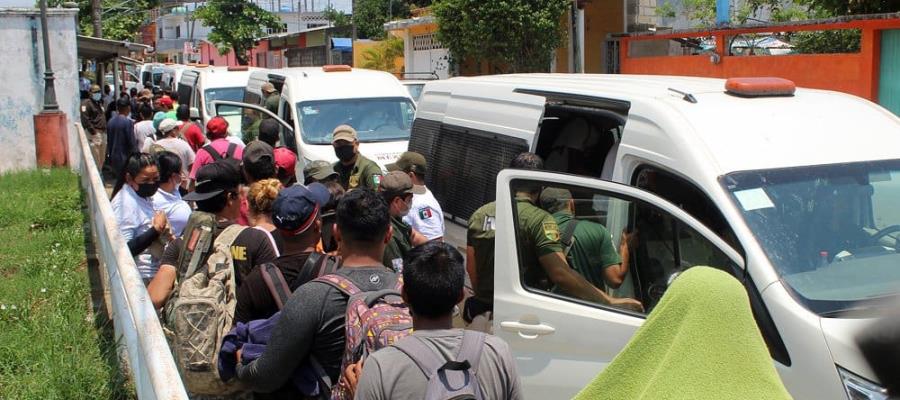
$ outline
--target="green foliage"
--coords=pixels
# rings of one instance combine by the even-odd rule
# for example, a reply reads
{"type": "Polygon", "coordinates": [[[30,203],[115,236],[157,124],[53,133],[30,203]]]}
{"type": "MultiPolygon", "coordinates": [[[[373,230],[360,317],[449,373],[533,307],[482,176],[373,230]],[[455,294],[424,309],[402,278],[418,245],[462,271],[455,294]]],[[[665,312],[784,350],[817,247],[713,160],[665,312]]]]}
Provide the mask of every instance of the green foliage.
{"type": "Polygon", "coordinates": [[[385,38],[386,34],[383,25],[390,20],[408,18],[410,15],[410,4],[403,0],[356,0],[355,2],[352,20],[356,25],[357,33],[357,37],[365,39],[379,40],[385,38]]]}
{"type": "Polygon", "coordinates": [[[798,0],[812,9],[817,9],[822,10],[832,15],[842,15],[865,14],[900,12],[900,0],[856,0],[852,1],[844,0],[798,0]]]}
{"type": "Polygon", "coordinates": [[[249,60],[248,53],[257,43],[256,39],[264,35],[266,28],[276,29],[282,24],[277,16],[246,0],[208,0],[205,4],[197,9],[194,15],[206,25],[212,28],[208,37],[209,41],[215,44],[222,55],[226,54],[233,49],[237,62],[241,65],[247,65],[249,60]]]}
{"type": "Polygon", "coordinates": [[[393,73],[397,72],[396,59],[403,56],[404,50],[404,42],[402,38],[396,37],[392,37],[383,41],[373,48],[367,49],[363,54],[364,60],[362,64],[362,68],[379,70],[393,73]]]}
{"type": "Polygon", "coordinates": [[[343,12],[335,9],[330,5],[324,10],[324,15],[327,20],[331,22],[334,27],[339,28],[346,28],[351,26],[352,22],[351,17],[343,12]]]}
{"type": "Polygon", "coordinates": [[[115,343],[106,335],[110,326],[98,315],[92,313],[89,281],[85,261],[84,233],[82,226],[81,199],[78,188],[78,177],[66,169],[56,169],[46,173],[31,171],[0,175],[0,355],[0,399],[127,399],[135,397],[118,363],[115,343]]]}
{"type": "Polygon", "coordinates": [[[566,0],[500,0],[494,1],[472,0],[435,0],[432,9],[439,25],[438,38],[457,60],[470,59],[477,62],[486,61],[508,72],[537,72],[548,71],[555,49],[562,45],[565,38],[565,32],[560,20],[571,2],[566,0]]]}
{"type": "Polygon", "coordinates": [[[821,31],[799,32],[793,35],[791,42],[795,47],[795,52],[805,54],[844,53],[856,53],[860,51],[861,35],[861,31],[857,29],[851,29],[849,30],[839,30],[821,31]]]}
{"type": "MultiPolygon", "coordinates": [[[[102,0],[103,9],[101,19],[103,37],[108,39],[137,41],[140,34],[140,26],[149,19],[149,11],[159,5],[159,0],[102,0]]],[[[91,14],[91,0],[78,0],[79,12],[78,17],[79,33],[84,35],[93,36],[93,29],[91,14]]],[[[48,0],[48,7],[55,7],[70,0],[48,0]]]]}

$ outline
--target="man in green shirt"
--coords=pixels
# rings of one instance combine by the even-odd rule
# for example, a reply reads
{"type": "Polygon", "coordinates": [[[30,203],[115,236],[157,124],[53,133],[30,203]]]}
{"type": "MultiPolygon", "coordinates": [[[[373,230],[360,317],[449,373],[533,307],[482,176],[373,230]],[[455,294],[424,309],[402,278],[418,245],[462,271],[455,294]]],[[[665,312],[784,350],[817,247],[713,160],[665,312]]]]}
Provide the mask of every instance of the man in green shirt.
{"type": "Polygon", "coordinates": [[[428,239],[401,220],[411,209],[413,194],[422,194],[424,187],[420,186],[414,186],[409,176],[402,172],[397,171],[386,174],[381,180],[378,189],[389,206],[392,233],[391,238],[385,249],[383,257],[383,265],[399,273],[403,270],[403,259],[412,247],[424,244],[428,239]]]}
{"type": "Polygon", "coordinates": [[[354,128],[348,125],[339,125],[333,132],[332,142],[338,161],[334,163],[334,171],[338,173],[341,185],[348,191],[361,187],[376,191],[382,178],[382,170],[375,162],[359,154],[359,144],[357,132],[354,128]]]}
{"type": "MultiPolygon", "coordinates": [[[[519,248],[522,253],[520,269],[524,271],[525,284],[530,287],[547,291],[555,286],[565,293],[580,299],[606,304],[622,305],[634,309],[641,309],[640,303],[635,300],[614,298],[592,285],[568,266],[561,244],[558,225],[551,215],[535,205],[539,199],[540,187],[522,186],[515,189],[519,248]]],[[[467,238],[467,269],[475,291],[475,296],[466,301],[463,317],[469,323],[477,316],[493,310],[493,290],[496,204],[491,202],[477,210],[469,219],[467,238]]],[[[510,168],[538,170],[543,169],[543,161],[535,153],[521,153],[510,163],[510,168]]]]}
{"type": "Polygon", "coordinates": [[[605,284],[612,288],[617,288],[622,284],[623,280],[629,269],[630,241],[634,236],[623,232],[622,239],[618,253],[614,247],[612,237],[608,230],[602,225],[593,221],[579,220],[574,217],[575,211],[575,205],[571,192],[561,188],[547,188],[542,191],[540,198],[542,208],[551,213],[558,225],[561,233],[561,241],[564,246],[568,246],[567,253],[571,266],[595,286],[601,287],[605,284]],[[570,237],[565,236],[572,229],[570,237]]]}
{"type": "Polygon", "coordinates": [[[265,108],[272,113],[276,115],[278,114],[279,100],[280,102],[280,95],[272,83],[266,82],[261,87],[261,92],[266,96],[265,101],[265,108]]]}

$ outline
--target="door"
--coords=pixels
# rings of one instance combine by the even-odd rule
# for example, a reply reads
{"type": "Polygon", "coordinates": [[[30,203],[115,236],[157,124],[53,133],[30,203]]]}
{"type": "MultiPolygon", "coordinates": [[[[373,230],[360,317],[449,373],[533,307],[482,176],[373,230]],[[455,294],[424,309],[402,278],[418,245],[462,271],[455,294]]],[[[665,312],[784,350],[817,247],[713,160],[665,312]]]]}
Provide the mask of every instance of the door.
{"type": "Polygon", "coordinates": [[[900,29],[886,30],[881,32],[881,61],[878,92],[879,96],[878,102],[884,107],[891,111],[896,115],[900,116],[900,65],[897,61],[900,57],[900,29]]]}
{"type": "Polygon", "coordinates": [[[625,185],[578,176],[538,171],[504,170],[498,176],[495,226],[496,230],[493,331],[510,345],[527,398],[570,398],[594,378],[622,349],[680,272],[696,265],[710,265],[740,276],[744,265],[740,255],[707,228],[683,211],[655,195],[625,185]],[[567,226],[578,220],[572,240],[567,239],[567,226]],[[608,297],[612,288],[617,288],[618,297],[608,297]],[[571,243],[566,255],[561,242],[571,243]],[[646,230],[635,232],[636,225],[646,230]]]}

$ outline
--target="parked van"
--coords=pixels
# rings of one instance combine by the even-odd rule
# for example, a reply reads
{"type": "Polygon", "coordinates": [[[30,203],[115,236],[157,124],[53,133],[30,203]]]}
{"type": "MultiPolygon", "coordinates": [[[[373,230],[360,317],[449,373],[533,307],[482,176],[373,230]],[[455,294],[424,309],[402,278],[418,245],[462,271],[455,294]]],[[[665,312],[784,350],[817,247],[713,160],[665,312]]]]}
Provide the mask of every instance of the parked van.
{"type": "Polygon", "coordinates": [[[140,70],[140,82],[144,88],[152,90],[156,92],[163,90],[174,90],[173,87],[178,81],[176,79],[176,71],[184,67],[183,65],[155,63],[146,63],[141,65],[140,70]]]}
{"type": "MultiPolygon", "coordinates": [[[[192,118],[201,121],[204,128],[209,120],[216,115],[213,111],[212,101],[221,100],[238,102],[242,101],[250,74],[259,69],[245,66],[217,67],[199,64],[185,68],[182,73],[177,94],[179,104],[186,104],[190,107],[192,118]]],[[[241,112],[237,108],[229,111],[222,112],[222,116],[229,122],[229,134],[240,138],[241,132],[241,112]]]]}
{"type": "MultiPolygon", "coordinates": [[[[497,219],[484,222],[496,228],[493,331],[511,345],[527,398],[568,398],[578,392],[616,356],[681,271],[696,265],[709,265],[729,272],[744,284],[759,328],[786,387],[796,399],[881,399],[885,393],[855,344],[856,336],[885,311],[884,301],[900,298],[900,118],[867,100],[836,92],[793,88],[792,81],[748,78],[731,80],[655,76],[531,74],[459,78],[428,83],[419,102],[409,147],[429,159],[428,184],[448,215],[463,222],[481,205],[496,199],[497,219]],[[516,238],[515,214],[522,195],[551,212],[574,214],[576,221],[604,225],[618,248],[624,232],[630,232],[627,276],[620,286],[585,276],[591,283],[613,295],[640,300],[645,312],[636,312],[574,298],[535,278],[528,245],[516,238]],[[544,157],[547,171],[502,170],[517,153],[530,150],[544,157]]],[[[710,333],[729,341],[728,332],[718,332],[711,320],[710,333]]]]}
{"type": "Polygon", "coordinates": [[[260,89],[264,83],[271,83],[280,94],[277,116],[293,133],[283,137],[282,144],[296,151],[301,164],[316,160],[337,161],[331,142],[331,135],[334,128],[342,124],[349,124],[358,131],[360,142],[360,152],[383,167],[396,160],[406,148],[415,112],[415,104],[405,87],[392,75],[385,72],[351,68],[343,65],[330,65],[322,67],[306,67],[255,71],[251,73],[243,102],[257,106],[257,112],[264,111],[266,98],[260,89]]]}

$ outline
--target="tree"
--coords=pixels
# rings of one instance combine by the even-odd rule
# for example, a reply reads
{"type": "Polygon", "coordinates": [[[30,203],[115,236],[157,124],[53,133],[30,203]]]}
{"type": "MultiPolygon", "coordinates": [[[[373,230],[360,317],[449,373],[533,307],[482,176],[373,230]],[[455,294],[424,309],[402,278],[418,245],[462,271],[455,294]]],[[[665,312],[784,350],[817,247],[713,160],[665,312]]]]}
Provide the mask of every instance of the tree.
{"type": "Polygon", "coordinates": [[[232,49],[239,65],[248,65],[249,61],[248,53],[257,43],[257,39],[265,34],[264,28],[276,29],[281,26],[280,20],[273,14],[246,0],[209,0],[195,11],[195,17],[200,20],[207,26],[212,28],[208,37],[209,41],[215,44],[221,54],[226,54],[232,49]]]}
{"type": "Polygon", "coordinates": [[[379,70],[393,73],[397,72],[396,59],[403,56],[404,50],[404,42],[402,38],[396,37],[392,37],[383,41],[376,46],[366,50],[363,54],[364,60],[362,64],[362,68],[379,70]]]}
{"type": "Polygon", "coordinates": [[[356,25],[357,37],[375,40],[379,40],[384,38],[386,34],[383,25],[390,20],[408,18],[410,15],[410,5],[406,1],[400,0],[356,0],[353,11],[352,22],[356,25]]]}
{"type": "Polygon", "coordinates": [[[813,9],[819,9],[827,12],[832,15],[842,15],[865,14],[900,12],[900,0],[855,0],[851,1],[845,0],[797,0],[813,9]]]}
{"type": "Polygon", "coordinates": [[[563,44],[565,32],[560,19],[572,2],[567,0],[515,0],[495,1],[473,0],[435,0],[432,7],[439,29],[437,33],[438,40],[449,50],[455,60],[469,59],[476,62],[487,61],[504,72],[535,72],[548,71],[555,50],[563,44]]]}
{"type": "MultiPolygon", "coordinates": [[[[140,33],[140,27],[149,16],[149,11],[159,5],[159,0],[101,0],[78,0],[79,11],[78,20],[80,33],[86,35],[106,38],[116,40],[125,40],[136,41],[140,33]],[[101,7],[95,9],[95,3],[102,3],[101,7]],[[97,30],[98,24],[101,29],[97,30]],[[95,10],[97,19],[95,20],[95,10]]],[[[53,7],[61,5],[69,0],[48,0],[48,6],[53,7]]]]}
{"type": "Polygon", "coordinates": [[[344,11],[337,10],[330,5],[323,12],[324,17],[336,28],[346,28],[351,26],[352,22],[351,17],[343,12],[344,11]]]}

